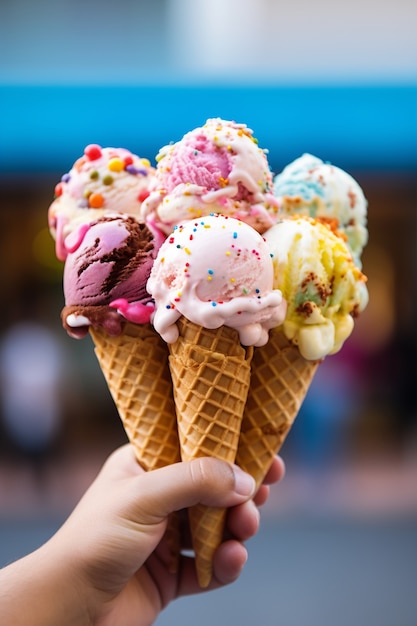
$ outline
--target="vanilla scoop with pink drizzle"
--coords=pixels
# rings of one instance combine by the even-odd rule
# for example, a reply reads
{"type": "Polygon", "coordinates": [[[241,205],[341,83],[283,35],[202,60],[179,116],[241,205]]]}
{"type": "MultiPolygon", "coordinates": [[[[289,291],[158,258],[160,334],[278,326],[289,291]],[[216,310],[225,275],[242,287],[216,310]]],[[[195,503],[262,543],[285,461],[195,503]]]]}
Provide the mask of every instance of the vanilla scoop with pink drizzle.
{"type": "Polygon", "coordinates": [[[155,328],[168,343],[174,343],[178,337],[177,319],[181,316],[208,329],[213,329],[224,325],[238,330],[241,344],[259,346],[268,342],[268,330],[282,323],[286,312],[286,303],[278,289],[273,289],[273,266],[269,251],[262,236],[249,225],[233,218],[216,214],[189,221],[175,228],[160,248],[147,284],[147,290],[154,300],[156,308],[152,321],[155,328]]]}
{"type": "MultiPolygon", "coordinates": [[[[71,250],[66,243],[66,237],[82,224],[86,224],[110,213],[124,213],[138,217],[142,201],[148,196],[150,183],[155,172],[147,159],[143,159],[124,148],[102,147],[97,144],[89,144],[84,150],[84,154],[76,160],[69,172],[63,175],[60,182],[55,186],[55,199],[49,208],[48,215],[49,228],[56,243],[56,254],[58,259],[64,261],[71,250]]],[[[71,246],[74,250],[74,241],[71,246]]]]}

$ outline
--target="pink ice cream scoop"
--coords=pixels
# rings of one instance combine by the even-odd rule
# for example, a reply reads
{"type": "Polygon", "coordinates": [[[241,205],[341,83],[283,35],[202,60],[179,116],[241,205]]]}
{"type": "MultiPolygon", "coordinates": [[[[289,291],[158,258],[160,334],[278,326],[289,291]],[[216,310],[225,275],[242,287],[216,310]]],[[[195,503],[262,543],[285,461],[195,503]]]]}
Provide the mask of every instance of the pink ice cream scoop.
{"type": "Polygon", "coordinates": [[[147,159],[143,159],[124,148],[102,147],[96,144],[91,144],[85,147],[83,156],[76,160],[70,171],[62,176],[61,181],[55,186],[55,198],[48,211],[49,230],[56,241],[56,255],[61,260],[65,260],[68,251],[65,242],[67,236],[82,223],[87,223],[109,213],[124,213],[138,216],[142,201],[149,195],[150,183],[155,172],[147,159]]]}
{"type": "Polygon", "coordinates": [[[263,238],[250,226],[233,218],[220,215],[210,215],[197,220],[191,220],[176,228],[160,248],[146,288],[155,300],[156,309],[153,319],[154,327],[169,344],[175,342],[178,336],[176,322],[181,315],[189,320],[206,328],[213,329],[225,325],[238,330],[241,344],[258,346],[267,343],[269,329],[282,323],[285,317],[286,305],[279,290],[273,288],[273,266],[269,251],[263,238]]]}
{"type": "Polygon", "coordinates": [[[155,258],[163,238],[146,225],[137,221],[134,217],[116,214],[103,217],[87,225],[82,225],[68,237],[69,252],[65,264],[63,281],[65,304],[62,314],[63,323],[69,334],[77,338],[86,335],[89,326],[101,326],[110,334],[120,334],[123,317],[137,323],[149,322],[153,307],[150,296],[146,290],[146,284],[155,258]]]}
{"type": "Polygon", "coordinates": [[[217,190],[225,187],[233,166],[232,155],[225,144],[221,142],[217,144],[203,130],[198,129],[189,133],[182,140],[167,150],[164,156],[162,150],[159,154],[159,161],[161,165],[158,173],[161,186],[169,193],[173,191],[177,185],[184,183],[195,184],[208,190],[217,190]]]}
{"type": "Polygon", "coordinates": [[[278,203],[272,192],[273,182],[265,150],[260,149],[251,129],[244,125],[215,118],[207,120],[204,125],[189,132],[179,141],[162,148],[157,156],[157,166],[150,196],[146,199],[141,208],[142,218],[152,217],[161,228],[168,234],[172,228],[185,220],[215,212],[236,217],[249,223],[261,233],[274,224],[278,203]]]}

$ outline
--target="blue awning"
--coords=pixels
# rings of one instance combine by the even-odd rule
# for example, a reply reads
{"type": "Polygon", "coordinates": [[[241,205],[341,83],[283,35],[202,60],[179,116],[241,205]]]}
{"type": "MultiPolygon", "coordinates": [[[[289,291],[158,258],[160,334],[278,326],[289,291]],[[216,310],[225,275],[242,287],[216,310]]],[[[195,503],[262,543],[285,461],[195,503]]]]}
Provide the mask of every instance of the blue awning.
{"type": "Polygon", "coordinates": [[[253,130],[261,147],[268,148],[271,167],[275,173],[303,152],[310,152],[347,170],[417,170],[417,86],[332,87],[224,86],[93,86],[0,86],[0,173],[25,172],[66,172],[88,143],[98,143],[104,146],[124,146],[152,161],[162,145],[177,140],[187,131],[202,124],[209,117],[220,117],[246,123],[253,130]]]}

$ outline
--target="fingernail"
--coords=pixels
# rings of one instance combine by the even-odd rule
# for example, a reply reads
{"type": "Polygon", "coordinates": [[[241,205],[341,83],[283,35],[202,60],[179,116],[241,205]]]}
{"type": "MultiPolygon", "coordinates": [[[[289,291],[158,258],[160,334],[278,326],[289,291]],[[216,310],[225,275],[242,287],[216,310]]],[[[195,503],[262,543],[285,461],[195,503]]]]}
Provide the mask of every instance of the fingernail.
{"type": "Polygon", "coordinates": [[[259,509],[251,499],[250,503],[251,501],[253,505],[253,512],[256,518],[258,526],[259,526],[261,518],[260,510],[259,509]]]}
{"type": "Polygon", "coordinates": [[[255,482],[254,478],[242,470],[238,466],[234,466],[235,482],[235,492],[240,495],[245,496],[250,496],[254,493],[255,489],[255,482]]]}

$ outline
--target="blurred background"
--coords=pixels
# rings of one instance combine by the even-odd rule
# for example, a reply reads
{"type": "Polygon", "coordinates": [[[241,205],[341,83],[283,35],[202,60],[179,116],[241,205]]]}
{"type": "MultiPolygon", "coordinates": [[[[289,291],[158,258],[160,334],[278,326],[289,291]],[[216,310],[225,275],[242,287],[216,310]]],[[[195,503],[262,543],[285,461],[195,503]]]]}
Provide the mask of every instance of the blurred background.
{"type": "Polygon", "coordinates": [[[274,173],[305,151],[346,169],[361,184],[369,203],[369,243],[363,255],[363,268],[369,279],[370,304],[342,351],[323,362],[282,452],[287,465],[286,479],[272,491],[259,536],[250,542],[250,559],[240,582],[213,595],[183,600],[165,610],[157,624],[208,624],[316,625],[361,623],[370,626],[415,626],[417,617],[416,583],[417,577],[416,260],[417,78],[416,3],[412,0],[352,0],[348,3],[267,0],[70,0],[3,0],[0,4],[0,255],[2,300],[0,334],[0,567],[38,546],[60,525],[96,474],[109,452],[126,440],[88,339],[72,341],[60,325],[62,264],[56,261],[46,218],[54,187],[88,143],[126,147],[153,162],[158,148],[215,115],[247,124],[267,150],[274,173]]]}

